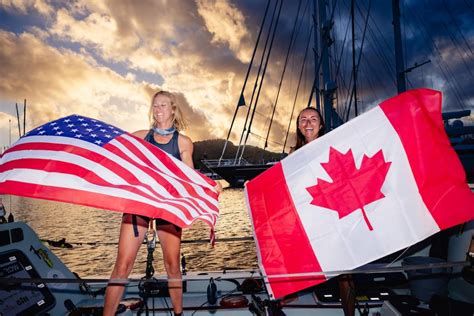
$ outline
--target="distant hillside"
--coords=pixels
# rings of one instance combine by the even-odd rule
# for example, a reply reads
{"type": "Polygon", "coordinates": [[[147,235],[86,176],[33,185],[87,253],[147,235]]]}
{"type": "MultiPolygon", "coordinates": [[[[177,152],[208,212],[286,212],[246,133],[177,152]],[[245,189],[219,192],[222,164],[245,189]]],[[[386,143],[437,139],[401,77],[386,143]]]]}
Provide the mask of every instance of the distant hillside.
{"type": "MultiPolygon", "coordinates": [[[[194,142],[194,148],[193,159],[195,168],[200,169],[202,165],[201,160],[204,159],[219,159],[225,142],[223,139],[215,139],[213,140],[207,140],[194,142]]],[[[266,162],[280,159],[282,154],[263,150],[263,149],[253,146],[245,146],[244,158],[250,162],[256,163],[264,161],[266,162]]],[[[225,153],[224,158],[234,158],[238,148],[233,143],[229,142],[225,153]]]]}

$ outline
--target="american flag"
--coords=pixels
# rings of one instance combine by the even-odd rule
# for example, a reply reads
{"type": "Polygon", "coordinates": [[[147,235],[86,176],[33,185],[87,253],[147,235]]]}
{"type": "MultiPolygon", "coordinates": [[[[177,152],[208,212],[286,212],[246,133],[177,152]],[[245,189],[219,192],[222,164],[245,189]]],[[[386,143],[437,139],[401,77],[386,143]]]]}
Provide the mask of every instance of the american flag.
{"type": "Polygon", "coordinates": [[[151,144],[107,123],[77,115],[71,115],[45,124],[31,131],[20,139],[1,156],[0,163],[0,193],[66,202],[122,212],[164,219],[181,227],[187,227],[197,220],[202,220],[214,228],[218,217],[218,194],[214,188],[215,182],[208,178],[151,144]]]}

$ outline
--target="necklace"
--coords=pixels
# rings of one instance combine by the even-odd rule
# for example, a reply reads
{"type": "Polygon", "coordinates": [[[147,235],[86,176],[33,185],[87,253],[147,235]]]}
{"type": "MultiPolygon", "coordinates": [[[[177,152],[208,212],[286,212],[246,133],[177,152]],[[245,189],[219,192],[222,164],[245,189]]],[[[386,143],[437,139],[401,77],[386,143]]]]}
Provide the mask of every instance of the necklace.
{"type": "Polygon", "coordinates": [[[155,127],[153,129],[154,132],[162,136],[166,136],[172,134],[176,131],[176,128],[174,126],[166,129],[162,129],[155,127]]]}

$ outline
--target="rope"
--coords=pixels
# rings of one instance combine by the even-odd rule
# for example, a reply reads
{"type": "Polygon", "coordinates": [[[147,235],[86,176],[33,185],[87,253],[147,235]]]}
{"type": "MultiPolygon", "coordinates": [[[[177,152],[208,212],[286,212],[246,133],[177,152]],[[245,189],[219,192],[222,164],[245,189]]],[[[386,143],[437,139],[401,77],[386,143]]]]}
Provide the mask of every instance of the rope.
{"type": "MultiPolygon", "coordinates": [[[[253,237],[249,236],[248,237],[244,236],[242,237],[236,237],[222,238],[216,239],[216,242],[230,242],[249,241],[253,241],[254,239],[253,237]]],[[[119,243],[115,242],[67,242],[67,244],[80,246],[85,245],[89,245],[93,246],[100,245],[116,245],[119,243]]],[[[195,239],[193,240],[182,240],[181,243],[184,244],[193,244],[197,243],[197,244],[201,243],[205,244],[210,242],[210,239],[195,239]]],[[[52,240],[41,239],[41,241],[49,244],[52,240]]],[[[147,244],[147,242],[143,240],[142,244],[147,244]]],[[[156,240],[156,243],[160,244],[159,240],[156,240]]]]}

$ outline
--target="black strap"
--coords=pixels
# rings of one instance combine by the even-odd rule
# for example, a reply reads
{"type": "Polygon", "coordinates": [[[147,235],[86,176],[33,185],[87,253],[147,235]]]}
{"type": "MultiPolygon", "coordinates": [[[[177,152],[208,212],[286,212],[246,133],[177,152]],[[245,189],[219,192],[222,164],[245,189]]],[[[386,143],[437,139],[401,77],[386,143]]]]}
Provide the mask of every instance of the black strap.
{"type": "Polygon", "coordinates": [[[134,213],[132,216],[132,223],[134,232],[134,236],[137,237],[139,236],[137,225],[137,217],[134,213]]]}

